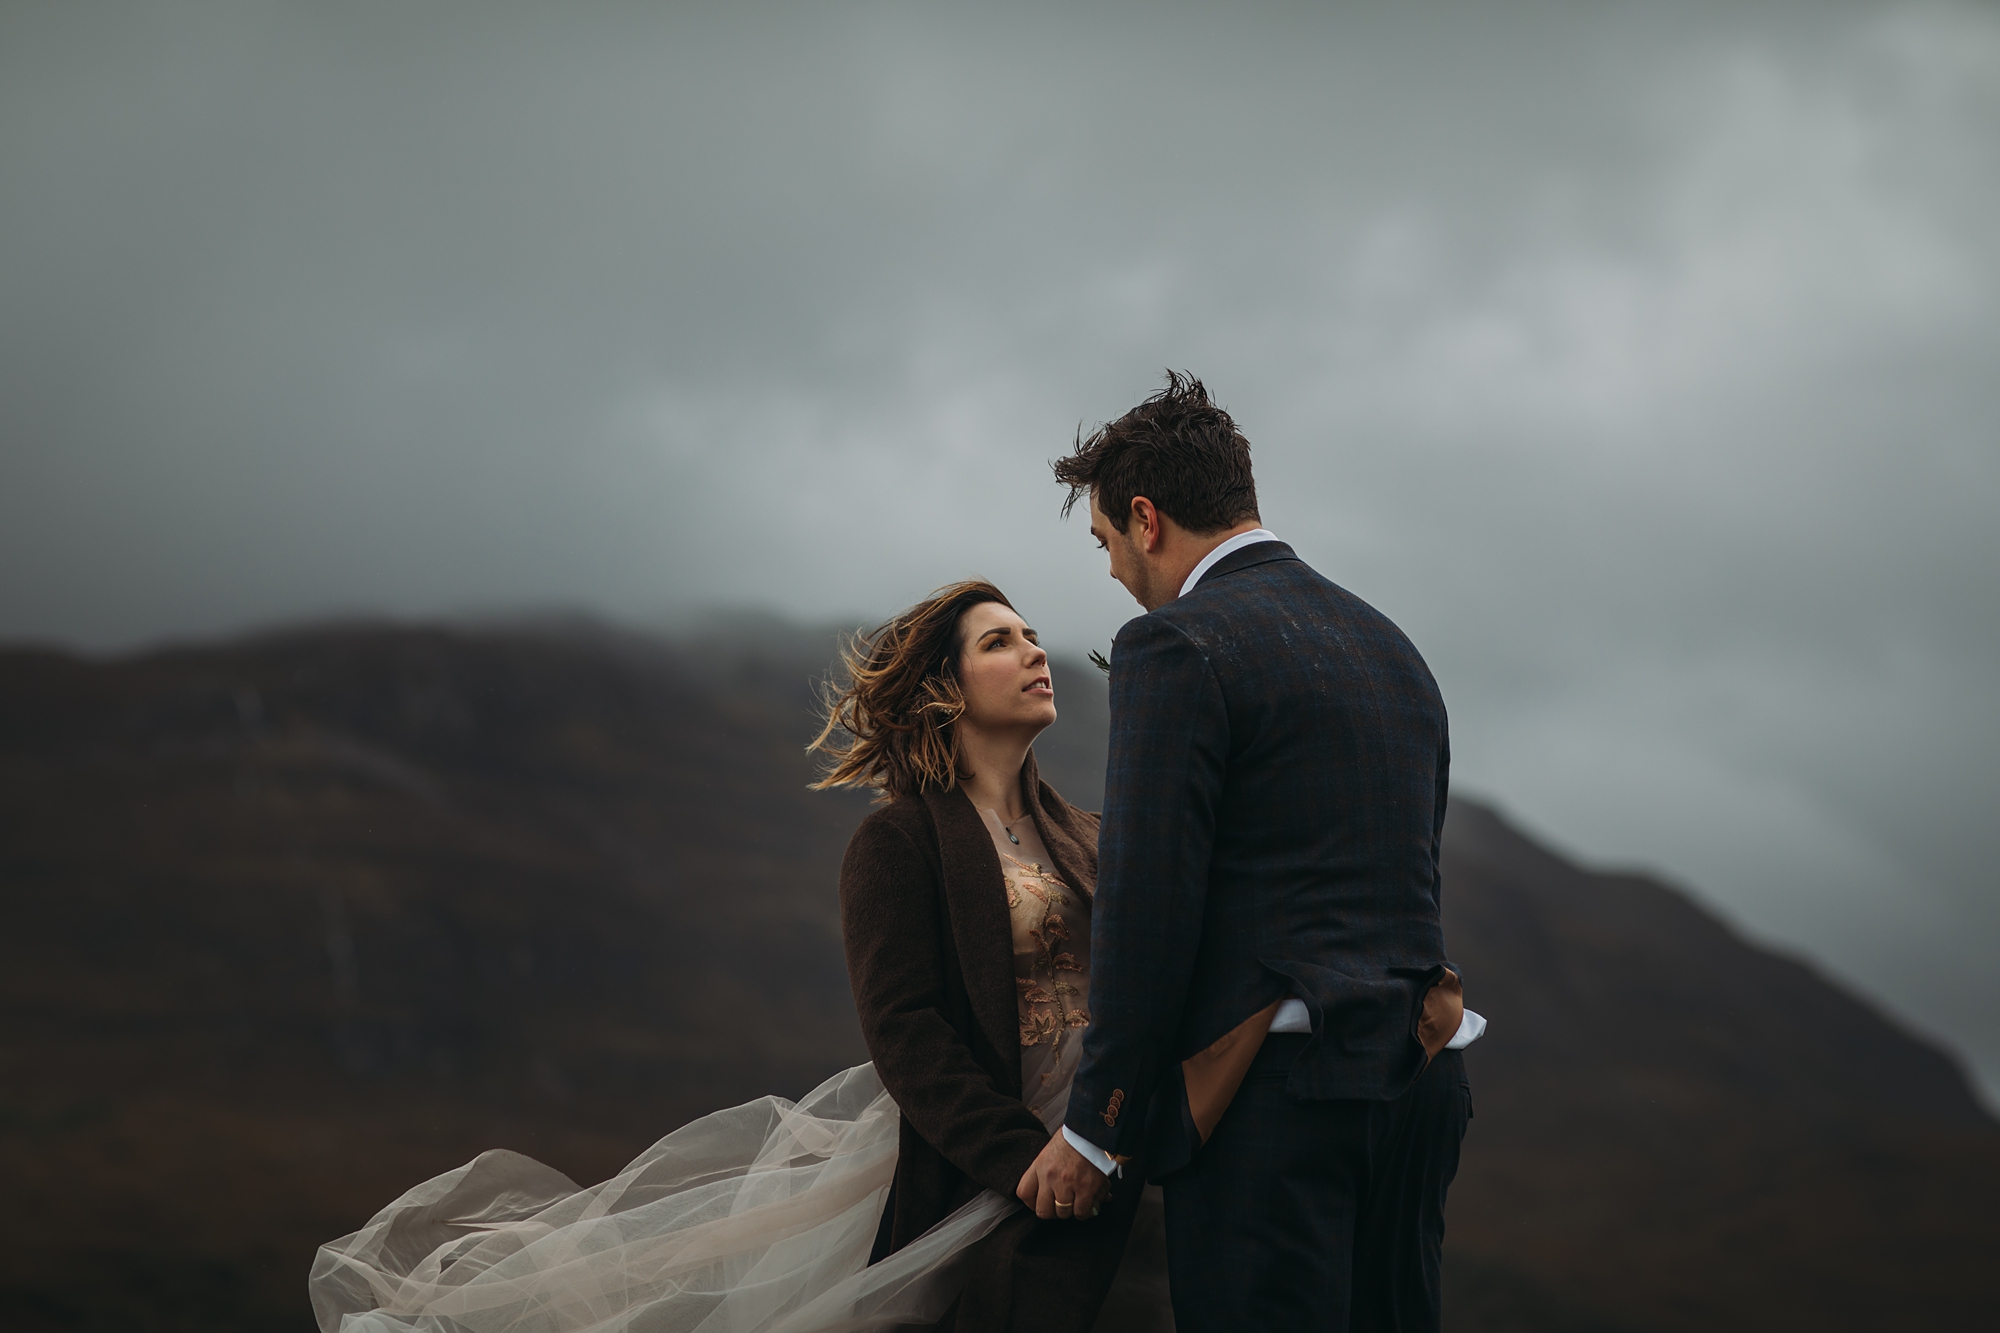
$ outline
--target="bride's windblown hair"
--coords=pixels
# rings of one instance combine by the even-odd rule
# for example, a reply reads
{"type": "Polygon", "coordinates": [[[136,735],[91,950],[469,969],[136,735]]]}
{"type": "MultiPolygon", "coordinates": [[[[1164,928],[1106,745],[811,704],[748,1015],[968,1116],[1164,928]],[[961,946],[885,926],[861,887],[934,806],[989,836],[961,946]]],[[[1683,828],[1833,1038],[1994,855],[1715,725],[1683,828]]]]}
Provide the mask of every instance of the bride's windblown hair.
{"type": "Polygon", "coordinates": [[[811,788],[873,787],[883,801],[933,788],[950,790],[961,777],[958,742],[953,724],[967,706],[958,677],[959,621],[968,609],[987,602],[1013,607],[998,587],[979,579],[950,584],[872,631],[856,635],[841,648],[841,666],[847,677],[846,685],[829,682],[824,692],[825,722],[809,749],[829,756],[828,770],[811,788]]]}

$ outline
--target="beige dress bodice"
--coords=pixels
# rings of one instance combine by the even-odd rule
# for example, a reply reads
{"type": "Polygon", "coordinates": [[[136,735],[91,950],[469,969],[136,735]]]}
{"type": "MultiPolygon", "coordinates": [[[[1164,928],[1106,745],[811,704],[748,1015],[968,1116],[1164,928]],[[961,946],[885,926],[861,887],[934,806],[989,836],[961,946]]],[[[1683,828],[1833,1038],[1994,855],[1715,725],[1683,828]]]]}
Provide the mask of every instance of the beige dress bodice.
{"type": "Polygon", "coordinates": [[[1089,1023],[1088,994],[1090,963],[1090,895],[1064,882],[1028,815],[1007,826],[991,808],[980,811],[999,855],[1011,925],[1025,1101],[1053,1131],[1065,1115],[1069,1083],[1080,1059],[1082,1030],[1089,1023]]]}

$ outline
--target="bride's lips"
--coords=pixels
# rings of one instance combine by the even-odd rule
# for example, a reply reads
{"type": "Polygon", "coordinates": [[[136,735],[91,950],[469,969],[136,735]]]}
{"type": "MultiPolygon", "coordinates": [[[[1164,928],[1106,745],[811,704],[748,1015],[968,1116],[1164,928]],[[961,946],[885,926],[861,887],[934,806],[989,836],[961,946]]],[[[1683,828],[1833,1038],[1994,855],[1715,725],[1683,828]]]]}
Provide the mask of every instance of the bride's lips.
{"type": "Polygon", "coordinates": [[[1048,694],[1052,697],[1052,682],[1048,676],[1040,676],[1023,687],[1023,692],[1035,692],[1048,694]]]}

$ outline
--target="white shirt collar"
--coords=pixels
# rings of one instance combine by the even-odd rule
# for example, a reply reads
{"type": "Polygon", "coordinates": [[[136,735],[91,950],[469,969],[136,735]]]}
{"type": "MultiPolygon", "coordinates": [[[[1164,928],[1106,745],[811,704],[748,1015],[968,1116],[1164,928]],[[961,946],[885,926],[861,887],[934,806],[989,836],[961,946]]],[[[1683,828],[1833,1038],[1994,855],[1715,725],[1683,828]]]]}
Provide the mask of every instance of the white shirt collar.
{"type": "Polygon", "coordinates": [[[1279,540],[1274,533],[1260,527],[1229,538],[1216,546],[1197,564],[1184,583],[1178,595],[1183,597],[1190,593],[1208,571],[1226,556],[1240,549],[1254,544],[1279,540]]]}

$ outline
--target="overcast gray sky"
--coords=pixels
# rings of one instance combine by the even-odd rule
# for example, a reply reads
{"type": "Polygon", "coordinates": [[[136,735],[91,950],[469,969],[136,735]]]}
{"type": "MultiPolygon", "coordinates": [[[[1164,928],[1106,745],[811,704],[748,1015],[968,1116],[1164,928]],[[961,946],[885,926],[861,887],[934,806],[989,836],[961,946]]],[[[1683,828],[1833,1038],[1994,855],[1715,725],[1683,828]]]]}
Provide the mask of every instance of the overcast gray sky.
{"type": "Polygon", "coordinates": [[[979,571],[1006,585],[1059,652],[1103,646],[1133,611],[1046,474],[1074,431],[1130,407],[1170,364],[1201,373],[1253,440],[1266,521],[1319,568],[1396,617],[1429,656],[1452,706],[1457,779],[1588,858],[1663,870],[1758,936],[1815,959],[1962,1051],[2000,1091],[2000,373],[2000,11],[1987,4],[875,5],[9,4],[0,31],[0,636],[115,648],[352,610],[422,615],[576,606],[647,624],[703,606],[751,604],[817,620],[885,614],[937,583],[979,571]]]}

